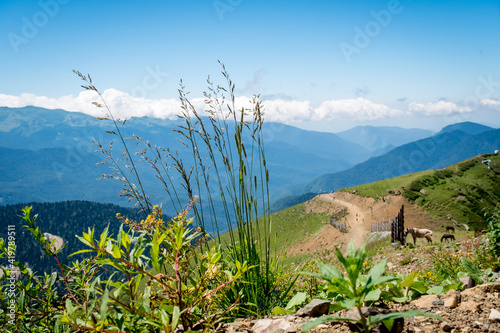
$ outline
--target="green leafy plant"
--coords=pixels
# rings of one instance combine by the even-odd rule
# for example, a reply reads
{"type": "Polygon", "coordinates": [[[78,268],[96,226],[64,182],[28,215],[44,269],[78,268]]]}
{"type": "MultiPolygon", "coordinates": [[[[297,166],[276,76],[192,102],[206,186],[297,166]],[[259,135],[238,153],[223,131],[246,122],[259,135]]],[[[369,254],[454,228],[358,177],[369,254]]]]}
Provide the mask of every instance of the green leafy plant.
{"type": "MultiPolygon", "coordinates": [[[[74,273],[61,264],[58,256],[64,246],[57,249],[53,246],[55,241],[49,242],[45,239],[41,230],[34,225],[38,215],[31,216],[31,207],[24,207],[22,216],[26,223],[25,227],[41,245],[45,254],[54,257],[58,264],[59,272],[46,273],[39,275],[31,269],[16,261],[10,260],[7,268],[3,269],[3,275],[0,279],[1,290],[0,295],[0,322],[4,323],[9,332],[69,332],[71,328],[67,325],[61,323],[59,316],[64,308],[64,298],[77,298],[78,294],[71,290],[71,283],[74,273]]],[[[10,257],[10,249],[4,240],[0,238],[0,258],[6,259],[10,257]]]]}
{"type": "Polygon", "coordinates": [[[426,292],[426,289],[424,283],[418,279],[418,271],[414,271],[407,276],[401,275],[395,280],[388,283],[386,288],[382,292],[383,299],[389,299],[396,302],[405,302],[409,300],[414,299],[426,292]]]}
{"type": "Polygon", "coordinates": [[[323,264],[318,264],[320,270],[320,274],[308,273],[309,274],[318,276],[327,281],[329,292],[333,295],[341,296],[342,301],[335,303],[339,309],[356,309],[360,317],[359,319],[348,318],[335,316],[323,316],[305,326],[302,332],[305,332],[314,327],[322,323],[329,321],[347,321],[354,322],[362,326],[363,331],[367,333],[377,324],[381,322],[390,330],[391,329],[395,319],[399,318],[415,316],[426,316],[441,319],[439,316],[419,311],[409,311],[397,313],[391,313],[380,316],[370,316],[366,317],[363,313],[362,308],[365,304],[370,304],[380,299],[382,293],[381,289],[388,283],[397,279],[395,276],[384,276],[387,263],[387,258],[373,265],[367,275],[361,274],[362,268],[365,261],[365,250],[363,246],[357,251],[352,241],[348,246],[348,250],[346,258],[337,247],[336,252],[339,261],[346,273],[346,277],[336,267],[323,264]]]}
{"type": "Polygon", "coordinates": [[[223,309],[220,305],[220,295],[226,287],[238,280],[249,268],[246,262],[234,261],[233,270],[222,271],[221,252],[215,246],[203,252],[197,250],[197,243],[204,241],[204,237],[200,230],[189,228],[193,218],[188,218],[188,208],[169,222],[163,221],[161,209],[154,205],[152,214],[139,224],[135,222],[126,222],[136,231],[126,232],[121,229],[115,240],[106,231],[95,241],[92,229],[78,238],[91,249],[80,251],[95,253],[96,263],[113,268],[127,278],[102,281],[98,278],[88,282],[86,286],[93,285],[91,294],[87,304],[75,304],[70,300],[66,300],[66,309],[61,321],[79,329],[109,329],[126,331],[132,328],[138,331],[161,329],[165,332],[173,332],[181,322],[185,330],[209,329],[237,304],[223,309]]]}
{"type": "Polygon", "coordinates": [[[487,220],[488,224],[488,231],[489,243],[491,250],[496,257],[496,258],[500,258],[500,211],[498,210],[487,220]]]}
{"type": "MultiPolygon", "coordinates": [[[[192,218],[188,218],[189,208],[168,222],[164,221],[161,208],[154,206],[151,214],[141,222],[131,221],[122,217],[124,224],[130,227],[128,233],[122,226],[116,236],[110,235],[107,227],[99,237],[91,230],[78,237],[88,248],[72,254],[92,254],[81,262],[73,262],[70,266],[60,265],[61,271],[40,278],[18,263],[14,264],[21,269],[22,276],[17,286],[21,292],[17,305],[15,331],[49,332],[90,331],[113,332],[174,332],[181,323],[184,330],[210,331],[222,318],[237,307],[238,301],[227,307],[222,301],[225,291],[249,269],[246,262],[224,263],[220,249],[215,246],[203,252],[198,250],[200,243],[207,240],[199,229],[191,228],[192,218]],[[110,278],[102,278],[107,271],[110,278]]],[[[24,211],[24,218],[29,224],[28,229],[43,246],[47,253],[57,259],[57,251],[43,238],[42,233],[35,225],[36,216],[31,218],[31,210],[28,206],[24,211]]],[[[12,275],[9,268],[7,275],[12,275]]]]}

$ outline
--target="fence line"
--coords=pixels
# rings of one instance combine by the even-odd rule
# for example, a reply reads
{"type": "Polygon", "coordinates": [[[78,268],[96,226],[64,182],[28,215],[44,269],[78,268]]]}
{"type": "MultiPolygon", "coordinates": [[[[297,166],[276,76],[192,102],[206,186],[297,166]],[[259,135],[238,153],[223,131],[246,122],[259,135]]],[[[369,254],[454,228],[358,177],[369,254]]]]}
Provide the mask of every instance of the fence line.
{"type": "Polygon", "coordinates": [[[403,245],[405,244],[404,233],[404,206],[402,206],[399,213],[394,220],[385,221],[372,224],[371,227],[371,231],[374,232],[387,231],[391,231],[391,240],[393,243],[399,241],[403,245]]]}
{"type": "Polygon", "coordinates": [[[346,216],[348,212],[346,207],[344,207],[334,212],[331,216],[331,218],[336,219],[334,220],[340,219],[346,216]]]}
{"type": "Polygon", "coordinates": [[[344,233],[347,233],[347,227],[346,223],[343,224],[339,222],[335,219],[334,218],[330,218],[330,224],[340,231],[344,233]]]}
{"type": "Polygon", "coordinates": [[[372,232],[391,231],[393,227],[394,220],[388,220],[390,221],[386,221],[374,223],[371,226],[371,230],[372,232]]]}
{"type": "Polygon", "coordinates": [[[400,242],[401,245],[405,245],[404,224],[404,206],[403,204],[400,210],[400,211],[396,217],[392,227],[391,240],[393,243],[396,242],[400,242]]]}

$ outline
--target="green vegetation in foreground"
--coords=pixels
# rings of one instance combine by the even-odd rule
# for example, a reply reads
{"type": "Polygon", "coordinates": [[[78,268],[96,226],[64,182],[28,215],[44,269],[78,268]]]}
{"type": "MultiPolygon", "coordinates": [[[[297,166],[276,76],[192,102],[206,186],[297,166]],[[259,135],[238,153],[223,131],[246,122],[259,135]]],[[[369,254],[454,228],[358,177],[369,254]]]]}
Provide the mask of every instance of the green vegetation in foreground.
{"type": "Polygon", "coordinates": [[[433,217],[445,221],[449,217],[460,223],[465,223],[474,229],[485,229],[487,218],[500,203],[500,154],[483,154],[439,170],[430,170],[388,179],[372,183],[344,189],[340,191],[352,192],[355,188],[358,195],[377,199],[388,194],[388,190],[399,190],[408,200],[421,206],[433,217]],[[491,170],[482,161],[486,159],[491,160],[491,170]]]}

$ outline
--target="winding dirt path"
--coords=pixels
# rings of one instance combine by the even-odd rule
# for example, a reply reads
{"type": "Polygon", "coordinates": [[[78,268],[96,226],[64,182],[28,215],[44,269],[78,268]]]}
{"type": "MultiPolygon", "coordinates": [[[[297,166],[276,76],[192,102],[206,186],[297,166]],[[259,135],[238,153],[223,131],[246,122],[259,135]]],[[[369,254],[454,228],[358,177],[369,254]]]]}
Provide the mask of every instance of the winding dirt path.
{"type": "Polygon", "coordinates": [[[348,232],[345,236],[347,243],[352,240],[358,249],[364,242],[365,237],[371,232],[371,223],[376,221],[372,217],[372,210],[365,206],[363,207],[352,202],[346,201],[343,195],[339,193],[334,193],[332,194],[323,194],[319,196],[324,200],[327,200],[346,207],[348,211],[348,215],[346,216],[348,227],[348,232]]]}
{"type": "MultiPolygon", "coordinates": [[[[436,222],[420,207],[414,204],[410,204],[401,196],[387,196],[376,201],[372,198],[362,197],[352,193],[342,192],[334,192],[336,193],[322,194],[306,202],[306,212],[325,213],[332,214],[343,207],[347,207],[348,213],[346,217],[348,225],[348,233],[342,233],[325,221],[319,232],[310,237],[305,237],[303,241],[291,247],[287,252],[288,257],[309,253],[311,255],[328,252],[332,253],[336,247],[343,248],[352,240],[358,249],[363,243],[365,238],[371,231],[371,223],[386,221],[394,218],[400,210],[402,205],[405,204],[405,226],[410,227],[414,227],[427,228],[433,230],[436,228],[436,222]]],[[[346,221],[343,217],[341,222],[346,221]]]]}

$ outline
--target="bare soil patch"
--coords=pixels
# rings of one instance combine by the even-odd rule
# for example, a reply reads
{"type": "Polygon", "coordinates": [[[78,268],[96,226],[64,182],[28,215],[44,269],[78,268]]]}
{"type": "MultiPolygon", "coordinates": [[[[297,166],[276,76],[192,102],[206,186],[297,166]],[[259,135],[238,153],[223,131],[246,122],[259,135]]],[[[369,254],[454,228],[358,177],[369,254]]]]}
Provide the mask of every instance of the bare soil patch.
{"type": "Polygon", "coordinates": [[[382,200],[375,201],[375,199],[363,197],[352,193],[342,192],[334,192],[336,193],[322,194],[306,202],[306,212],[334,214],[343,208],[347,208],[348,214],[339,222],[347,222],[348,228],[348,232],[344,234],[339,231],[329,224],[329,221],[324,221],[325,225],[316,234],[306,238],[301,242],[289,250],[287,254],[290,257],[303,254],[308,254],[314,256],[333,257],[333,251],[335,247],[344,248],[351,240],[358,248],[362,245],[366,236],[371,232],[371,224],[392,219],[396,217],[403,204],[405,211],[405,226],[410,227],[427,228],[432,230],[437,229],[436,223],[426,211],[422,207],[409,203],[403,196],[387,196],[382,200]]]}

